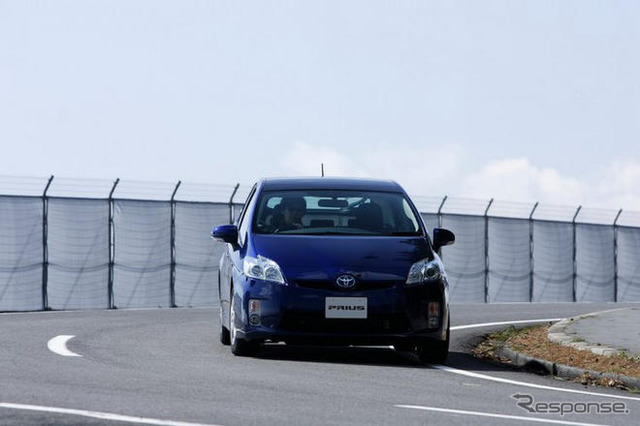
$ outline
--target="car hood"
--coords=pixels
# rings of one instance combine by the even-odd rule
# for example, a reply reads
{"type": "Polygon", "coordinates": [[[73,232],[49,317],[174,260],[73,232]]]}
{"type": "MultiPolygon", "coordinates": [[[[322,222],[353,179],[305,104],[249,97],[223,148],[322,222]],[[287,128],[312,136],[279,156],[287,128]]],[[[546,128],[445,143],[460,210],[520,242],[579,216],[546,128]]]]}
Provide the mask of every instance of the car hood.
{"type": "Polygon", "coordinates": [[[382,237],[368,236],[364,237],[320,236],[253,235],[253,248],[256,255],[261,255],[275,261],[281,268],[287,280],[318,280],[333,279],[339,275],[347,273],[355,275],[358,279],[368,281],[405,280],[412,264],[431,255],[430,246],[425,238],[417,237],[382,237]]]}

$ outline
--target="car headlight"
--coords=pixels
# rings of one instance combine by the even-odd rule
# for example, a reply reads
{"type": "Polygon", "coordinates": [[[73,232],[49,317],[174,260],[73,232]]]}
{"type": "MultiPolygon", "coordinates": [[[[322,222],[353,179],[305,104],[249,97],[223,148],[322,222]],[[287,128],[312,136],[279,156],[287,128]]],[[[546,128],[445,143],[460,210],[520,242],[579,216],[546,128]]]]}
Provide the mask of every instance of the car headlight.
{"type": "Polygon", "coordinates": [[[243,268],[245,275],[251,278],[262,280],[275,282],[281,284],[285,284],[285,281],[279,265],[273,261],[258,254],[257,258],[247,257],[244,259],[243,268]]]}
{"type": "Polygon", "coordinates": [[[413,264],[411,267],[407,278],[406,285],[415,285],[432,282],[439,280],[442,275],[442,266],[439,260],[435,259],[434,260],[424,259],[413,264]]]}

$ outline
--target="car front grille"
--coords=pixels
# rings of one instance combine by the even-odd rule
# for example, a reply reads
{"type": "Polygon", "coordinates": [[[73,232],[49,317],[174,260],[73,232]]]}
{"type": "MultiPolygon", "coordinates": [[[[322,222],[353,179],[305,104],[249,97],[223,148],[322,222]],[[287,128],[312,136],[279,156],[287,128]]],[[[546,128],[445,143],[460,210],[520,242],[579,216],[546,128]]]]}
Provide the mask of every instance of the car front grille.
{"type": "Polygon", "coordinates": [[[351,334],[378,334],[401,333],[410,331],[409,321],[404,314],[371,315],[368,319],[328,319],[321,315],[290,311],[283,314],[280,324],[280,328],[285,331],[308,333],[351,334]]]}

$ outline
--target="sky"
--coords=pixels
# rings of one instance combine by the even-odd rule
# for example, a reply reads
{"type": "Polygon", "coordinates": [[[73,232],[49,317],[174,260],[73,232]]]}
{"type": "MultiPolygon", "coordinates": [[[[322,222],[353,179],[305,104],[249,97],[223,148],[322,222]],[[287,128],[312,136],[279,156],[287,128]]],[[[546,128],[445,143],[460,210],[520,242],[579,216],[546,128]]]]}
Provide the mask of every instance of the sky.
{"type": "Polygon", "coordinates": [[[460,197],[640,210],[640,3],[636,0],[570,0],[270,1],[0,0],[0,176],[57,176],[81,179],[115,179],[248,185],[263,176],[319,176],[322,163],[327,175],[396,179],[411,195],[460,197]]]}

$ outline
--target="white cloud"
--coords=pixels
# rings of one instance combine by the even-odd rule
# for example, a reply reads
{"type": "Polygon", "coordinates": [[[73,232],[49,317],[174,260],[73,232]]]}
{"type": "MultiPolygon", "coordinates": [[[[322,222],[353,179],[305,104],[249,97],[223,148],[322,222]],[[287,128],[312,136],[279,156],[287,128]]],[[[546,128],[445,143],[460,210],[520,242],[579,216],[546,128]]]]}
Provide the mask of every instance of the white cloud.
{"type": "Polygon", "coordinates": [[[319,145],[314,145],[301,142],[297,142],[282,159],[282,170],[284,175],[289,176],[319,176],[321,171],[321,164],[324,164],[326,175],[352,177],[370,177],[374,176],[363,166],[360,158],[356,158],[352,159],[343,153],[331,147],[319,145]]]}
{"type": "Polygon", "coordinates": [[[618,207],[633,210],[640,211],[640,164],[628,161],[624,162],[616,162],[605,168],[604,168],[593,187],[593,197],[605,204],[614,207],[618,207]]]}
{"type": "Polygon", "coordinates": [[[320,163],[324,163],[327,176],[372,177],[397,180],[413,196],[444,196],[483,199],[493,198],[500,201],[531,202],[537,201],[548,205],[592,207],[610,209],[621,208],[640,211],[640,164],[630,162],[613,164],[596,173],[579,178],[565,175],[552,168],[538,167],[525,158],[509,158],[491,161],[477,170],[469,170],[467,154],[460,146],[454,144],[418,149],[413,149],[383,145],[375,145],[364,151],[354,153],[328,146],[299,142],[294,144],[282,161],[282,170],[284,175],[320,175],[320,163]]]}
{"type": "Polygon", "coordinates": [[[550,168],[539,168],[533,165],[525,157],[493,161],[487,164],[480,170],[464,178],[463,189],[464,195],[479,198],[493,198],[508,201],[540,201],[546,203],[565,205],[576,205],[584,202],[584,184],[577,179],[561,175],[558,171],[550,168]]]}
{"type": "Polygon", "coordinates": [[[294,144],[282,160],[282,170],[284,175],[319,175],[322,162],[327,176],[362,177],[393,179],[400,183],[407,191],[421,195],[439,195],[451,187],[460,171],[461,167],[460,161],[463,157],[461,148],[456,145],[445,145],[435,148],[410,149],[386,145],[376,145],[364,150],[353,152],[342,151],[332,147],[299,142],[294,144]]]}

